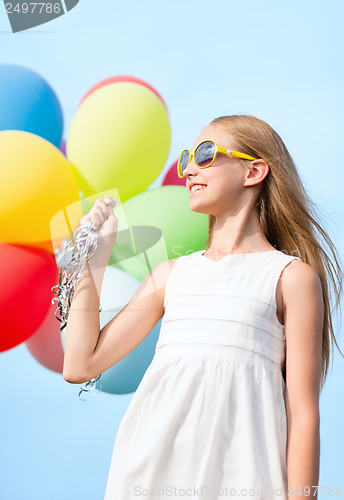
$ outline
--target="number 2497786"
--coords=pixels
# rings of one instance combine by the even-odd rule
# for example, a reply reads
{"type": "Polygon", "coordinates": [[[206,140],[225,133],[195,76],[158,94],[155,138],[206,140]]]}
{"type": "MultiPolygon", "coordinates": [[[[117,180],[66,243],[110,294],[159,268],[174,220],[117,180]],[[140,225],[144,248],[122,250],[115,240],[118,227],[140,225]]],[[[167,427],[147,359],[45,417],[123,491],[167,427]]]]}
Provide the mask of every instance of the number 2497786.
{"type": "Polygon", "coordinates": [[[39,3],[31,2],[27,2],[29,3],[23,2],[25,3],[19,3],[15,4],[13,3],[6,3],[6,10],[8,14],[18,13],[27,14],[31,14],[35,13],[37,14],[46,13],[48,14],[53,13],[57,14],[61,12],[61,3],[55,3],[37,2],[39,3]]]}

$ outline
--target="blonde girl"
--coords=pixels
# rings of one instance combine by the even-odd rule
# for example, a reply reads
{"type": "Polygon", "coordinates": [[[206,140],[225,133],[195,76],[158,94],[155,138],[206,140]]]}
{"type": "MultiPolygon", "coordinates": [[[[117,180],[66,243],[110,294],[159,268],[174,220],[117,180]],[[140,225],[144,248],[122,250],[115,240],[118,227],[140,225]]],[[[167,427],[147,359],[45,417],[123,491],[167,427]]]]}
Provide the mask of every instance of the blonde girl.
{"type": "Polygon", "coordinates": [[[104,500],[124,500],[140,498],[186,497],[207,499],[248,497],[261,500],[317,497],[319,474],[320,439],[319,397],[327,375],[331,340],[337,344],[331,318],[341,298],[343,273],[335,247],[317,220],[313,202],[309,199],[294,163],[281,137],[264,121],[249,115],[234,115],[217,118],[204,128],[191,149],[182,151],[178,164],[178,174],[185,178],[189,196],[190,210],[209,215],[209,232],[205,250],[190,252],[157,265],[143,281],[127,305],[99,332],[99,297],[103,275],[116,237],[117,223],[111,198],[99,199],[85,220],[91,220],[95,226],[102,224],[100,244],[77,288],[69,316],[63,376],[70,383],[82,383],[103,372],[133,350],[163,317],[154,357],[130,403],[117,432],[104,500]],[[334,308],[330,303],[331,284],[336,300],[334,308]]]}

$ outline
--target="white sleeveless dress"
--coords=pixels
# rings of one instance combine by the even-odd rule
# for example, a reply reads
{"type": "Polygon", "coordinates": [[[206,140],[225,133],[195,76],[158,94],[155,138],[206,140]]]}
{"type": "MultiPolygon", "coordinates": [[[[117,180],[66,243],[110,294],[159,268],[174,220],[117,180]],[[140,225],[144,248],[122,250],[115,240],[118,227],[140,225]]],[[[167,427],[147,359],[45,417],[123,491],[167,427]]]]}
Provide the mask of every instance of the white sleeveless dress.
{"type": "Polygon", "coordinates": [[[168,277],[165,292],[165,311],[153,359],[139,385],[118,428],[104,500],[118,500],[176,498],[219,499],[248,497],[255,500],[287,499],[287,478],[286,459],[287,425],[285,401],[285,383],[281,371],[285,357],[285,340],[284,327],[277,319],[275,294],[278,280],[284,268],[294,259],[302,260],[277,250],[224,256],[218,263],[203,255],[202,250],[177,259],[168,277]]]}

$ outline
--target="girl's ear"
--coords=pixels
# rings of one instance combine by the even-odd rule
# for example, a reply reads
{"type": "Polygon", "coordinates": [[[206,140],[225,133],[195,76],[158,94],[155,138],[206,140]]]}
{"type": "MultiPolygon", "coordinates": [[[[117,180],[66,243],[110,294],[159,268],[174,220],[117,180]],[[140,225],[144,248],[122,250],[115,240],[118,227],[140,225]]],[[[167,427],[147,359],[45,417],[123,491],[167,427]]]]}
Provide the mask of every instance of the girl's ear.
{"type": "Polygon", "coordinates": [[[263,181],[269,173],[270,169],[269,165],[262,159],[258,159],[256,160],[252,160],[247,168],[247,173],[244,185],[254,185],[259,183],[263,181]]]}

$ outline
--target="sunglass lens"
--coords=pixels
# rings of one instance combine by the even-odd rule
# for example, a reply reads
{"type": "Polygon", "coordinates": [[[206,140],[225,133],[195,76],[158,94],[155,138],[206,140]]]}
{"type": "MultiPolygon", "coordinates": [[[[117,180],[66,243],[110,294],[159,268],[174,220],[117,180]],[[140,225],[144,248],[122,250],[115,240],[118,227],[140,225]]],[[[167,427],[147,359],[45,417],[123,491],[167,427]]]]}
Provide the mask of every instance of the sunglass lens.
{"type": "Polygon", "coordinates": [[[215,153],[215,144],[211,141],[205,141],[199,145],[195,152],[195,163],[200,167],[205,167],[209,165],[212,161],[214,157],[215,153]]]}
{"type": "Polygon", "coordinates": [[[189,158],[190,154],[188,150],[185,150],[181,155],[179,162],[180,164],[182,174],[183,172],[187,166],[189,161],[189,158]]]}

